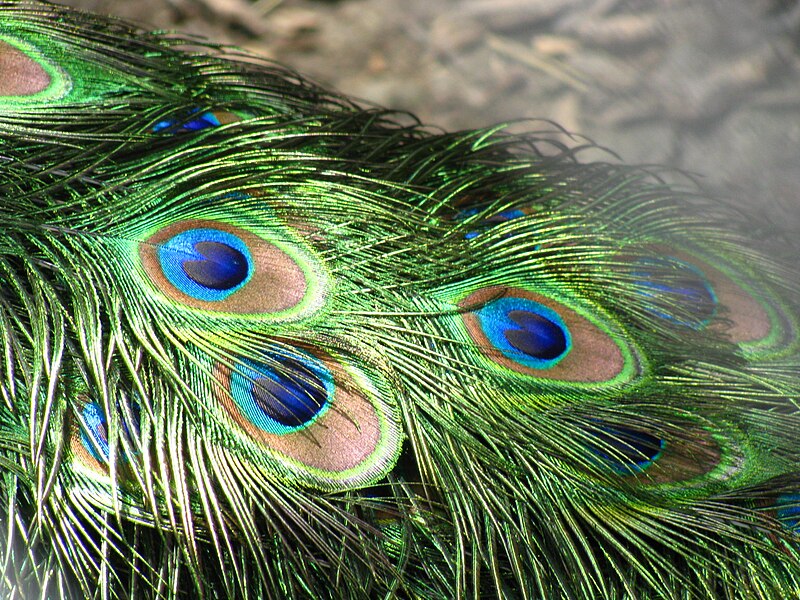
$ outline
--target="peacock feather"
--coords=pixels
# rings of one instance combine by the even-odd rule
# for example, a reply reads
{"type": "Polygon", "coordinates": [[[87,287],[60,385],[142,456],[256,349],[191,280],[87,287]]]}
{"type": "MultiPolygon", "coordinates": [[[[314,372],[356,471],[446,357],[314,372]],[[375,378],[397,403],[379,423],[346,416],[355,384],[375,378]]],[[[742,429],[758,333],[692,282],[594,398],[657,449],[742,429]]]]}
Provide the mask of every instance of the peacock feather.
{"type": "Polygon", "coordinates": [[[2,1],[0,5],[0,427],[3,598],[468,598],[610,600],[800,598],[800,332],[800,272],[794,262],[777,259],[768,241],[750,239],[747,217],[695,193],[674,189],[640,168],[577,161],[575,153],[502,127],[452,133],[429,130],[393,112],[356,105],[284,69],[225,48],[139,30],[124,23],[43,3],[2,1]]]}

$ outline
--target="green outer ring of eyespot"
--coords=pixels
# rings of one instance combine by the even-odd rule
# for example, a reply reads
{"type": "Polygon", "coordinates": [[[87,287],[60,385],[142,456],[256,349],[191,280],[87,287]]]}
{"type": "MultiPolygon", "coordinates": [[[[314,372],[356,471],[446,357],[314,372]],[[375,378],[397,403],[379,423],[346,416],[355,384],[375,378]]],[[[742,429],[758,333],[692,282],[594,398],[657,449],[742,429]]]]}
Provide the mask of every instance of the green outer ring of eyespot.
{"type": "Polygon", "coordinates": [[[49,102],[65,97],[73,88],[72,83],[66,71],[53,62],[42,52],[38,46],[12,36],[0,34],[0,41],[4,42],[15,48],[34,61],[43,69],[50,79],[49,85],[44,89],[33,94],[22,96],[0,96],[3,104],[19,105],[38,104],[49,102]]]}

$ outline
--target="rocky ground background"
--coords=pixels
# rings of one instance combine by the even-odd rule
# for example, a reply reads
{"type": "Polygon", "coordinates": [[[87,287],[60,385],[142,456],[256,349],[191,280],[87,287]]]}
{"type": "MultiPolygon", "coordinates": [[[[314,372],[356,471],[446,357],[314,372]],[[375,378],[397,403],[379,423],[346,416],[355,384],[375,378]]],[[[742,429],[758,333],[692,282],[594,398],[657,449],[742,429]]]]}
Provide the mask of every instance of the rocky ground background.
{"type": "Polygon", "coordinates": [[[550,119],[615,151],[626,162],[663,164],[700,175],[700,184],[712,193],[725,195],[770,218],[779,227],[800,232],[800,0],[141,0],[61,0],[68,4],[128,18],[151,28],[178,30],[236,45],[284,63],[348,95],[415,113],[425,122],[449,129],[476,127],[508,119],[537,118],[550,119]]]}

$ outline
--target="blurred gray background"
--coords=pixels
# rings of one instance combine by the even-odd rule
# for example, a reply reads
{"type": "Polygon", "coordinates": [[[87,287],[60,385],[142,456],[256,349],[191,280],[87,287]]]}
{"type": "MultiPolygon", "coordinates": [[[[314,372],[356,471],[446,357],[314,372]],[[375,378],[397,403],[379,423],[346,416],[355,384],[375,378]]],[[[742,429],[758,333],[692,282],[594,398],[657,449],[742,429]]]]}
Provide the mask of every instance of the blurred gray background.
{"type": "Polygon", "coordinates": [[[775,222],[778,227],[800,232],[800,0],[124,0],[68,0],[63,3],[132,19],[146,27],[182,31],[235,45],[279,61],[349,95],[394,108],[410,110],[427,123],[450,129],[476,127],[508,119],[548,118],[615,151],[626,162],[664,164],[700,175],[699,184],[711,193],[727,196],[775,222]]]}

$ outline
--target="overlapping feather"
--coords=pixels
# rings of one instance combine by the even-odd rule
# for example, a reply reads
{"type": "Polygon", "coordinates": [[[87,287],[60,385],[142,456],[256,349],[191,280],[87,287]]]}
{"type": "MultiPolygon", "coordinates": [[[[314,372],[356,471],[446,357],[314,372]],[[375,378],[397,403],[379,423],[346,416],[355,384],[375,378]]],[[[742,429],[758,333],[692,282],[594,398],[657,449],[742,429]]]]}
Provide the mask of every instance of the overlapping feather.
{"type": "Polygon", "coordinates": [[[497,129],[445,134],[402,123],[403,115],[357,106],[271,64],[238,62],[225,49],[139,31],[124,24],[46,4],[0,2],[0,252],[2,357],[0,459],[3,475],[3,593],[8,597],[215,598],[782,598],[800,587],[798,545],[798,272],[768,257],[738,215],[713,202],[674,191],[636,168],[578,163],[568,150],[544,155],[537,135],[514,136],[497,129]]]}

